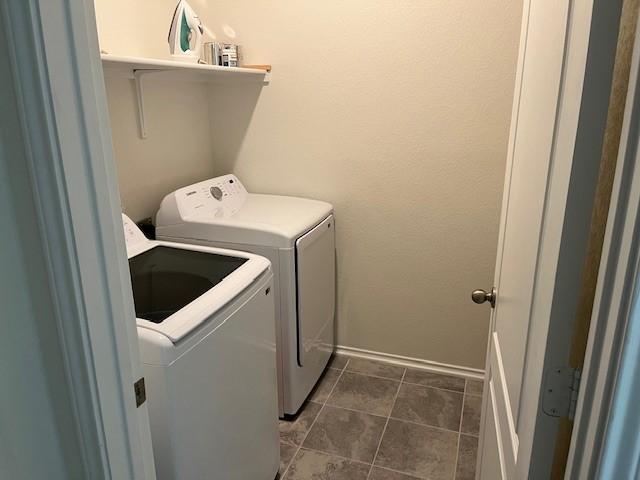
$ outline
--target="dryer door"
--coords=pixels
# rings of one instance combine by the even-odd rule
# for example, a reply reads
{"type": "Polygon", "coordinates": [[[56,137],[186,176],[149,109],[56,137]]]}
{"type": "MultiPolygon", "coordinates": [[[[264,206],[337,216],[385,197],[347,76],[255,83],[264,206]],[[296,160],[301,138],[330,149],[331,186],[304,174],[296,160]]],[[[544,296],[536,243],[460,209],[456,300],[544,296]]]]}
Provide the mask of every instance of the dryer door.
{"type": "Polygon", "coordinates": [[[301,237],[296,242],[297,307],[298,339],[298,362],[300,366],[324,368],[333,350],[334,344],[335,282],[335,234],[334,219],[331,215],[312,230],[301,237]]]}

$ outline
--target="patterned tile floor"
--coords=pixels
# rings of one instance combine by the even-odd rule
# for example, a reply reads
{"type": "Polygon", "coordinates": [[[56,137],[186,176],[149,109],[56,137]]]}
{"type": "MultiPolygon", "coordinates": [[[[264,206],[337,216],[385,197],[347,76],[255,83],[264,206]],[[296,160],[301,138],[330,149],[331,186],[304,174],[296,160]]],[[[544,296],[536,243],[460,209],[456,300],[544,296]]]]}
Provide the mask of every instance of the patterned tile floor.
{"type": "Polygon", "coordinates": [[[452,376],[440,375],[362,359],[336,356],[303,409],[294,421],[280,420],[280,447],[281,455],[280,478],[284,480],[463,480],[475,478],[475,471],[482,389],[482,383],[452,376]]]}

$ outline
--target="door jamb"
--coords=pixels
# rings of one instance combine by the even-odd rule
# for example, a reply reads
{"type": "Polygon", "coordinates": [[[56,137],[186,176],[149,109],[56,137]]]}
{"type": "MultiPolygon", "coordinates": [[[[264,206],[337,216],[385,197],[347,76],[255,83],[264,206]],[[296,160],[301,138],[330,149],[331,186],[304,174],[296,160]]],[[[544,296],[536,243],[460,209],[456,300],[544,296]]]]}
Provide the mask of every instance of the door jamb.
{"type": "Polygon", "coordinates": [[[588,253],[588,241],[608,114],[622,1],[618,0],[594,0],[590,2],[572,2],[568,25],[567,44],[560,95],[545,217],[539,256],[540,266],[536,275],[532,320],[527,347],[519,416],[519,428],[533,432],[533,437],[525,436],[519,447],[517,478],[549,478],[552,469],[559,419],[547,415],[540,409],[545,372],[556,367],[568,367],[573,335],[573,323],[579,303],[583,266],[588,253]],[[553,206],[559,204],[564,206],[562,213],[553,206]]]}
{"type": "Polygon", "coordinates": [[[640,29],[637,29],[621,139],[612,197],[600,268],[583,374],[583,385],[579,397],[575,423],[565,478],[595,478],[607,470],[606,478],[625,478],[638,468],[637,457],[631,448],[614,449],[630,428],[637,438],[637,407],[639,400],[638,379],[624,374],[627,368],[635,368],[639,359],[631,344],[625,356],[625,341],[637,341],[637,316],[638,278],[640,271],[640,29]],[[620,425],[621,417],[631,424],[620,425]],[[618,408],[613,412],[614,401],[618,408]]]}
{"type": "Polygon", "coordinates": [[[76,418],[83,449],[79,453],[88,478],[149,479],[155,478],[146,405],[136,410],[133,383],[141,374],[134,314],[124,242],[104,83],[92,2],[80,0],[24,0],[19,2],[3,2],[0,6],[0,21],[7,34],[13,74],[17,88],[16,101],[20,113],[35,205],[38,210],[39,233],[47,264],[47,274],[56,309],[52,314],[63,354],[73,414],[76,418]]]}

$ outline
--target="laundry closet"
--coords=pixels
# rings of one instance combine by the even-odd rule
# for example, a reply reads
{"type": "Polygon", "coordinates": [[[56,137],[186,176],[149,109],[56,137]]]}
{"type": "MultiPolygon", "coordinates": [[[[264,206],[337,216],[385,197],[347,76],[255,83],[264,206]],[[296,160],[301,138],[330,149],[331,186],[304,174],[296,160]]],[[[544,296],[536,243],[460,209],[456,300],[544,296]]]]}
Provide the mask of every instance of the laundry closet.
{"type": "Polygon", "coordinates": [[[0,381],[5,385],[0,396],[0,478],[192,480],[508,480],[556,478],[632,478],[638,469],[636,439],[640,423],[633,408],[640,401],[638,288],[640,160],[640,0],[301,1],[257,0],[25,0],[4,2],[0,11],[0,245],[0,381]]]}
{"type": "MultiPolygon", "coordinates": [[[[144,230],[155,248],[167,241],[171,248],[211,248],[210,254],[234,256],[236,250],[267,258],[271,269],[256,275],[273,299],[276,335],[255,340],[274,346],[279,424],[262,429],[279,428],[280,475],[315,461],[305,449],[378,466],[377,450],[368,445],[364,454],[316,443],[311,425],[336,406],[360,411],[355,398],[377,382],[382,404],[365,408],[384,454],[383,430],[375,416],[404,418],[397,400],[417,385],[430,389],[419,394],[444,395],[453,417],[424,424],[455,432],[441,441],[452,454],[444,471],[464,471],[456,462],[468,437],[470,452],[477,448],[477,426],[464,431],[464,422],[478,422],[484,364],[490,313],[468,301],[472,287],[492,284],[521,20],[521,2],[422,2],[401,5],[390,2],[296,2],[177,0],[148,1],[94,0],[122,209],[131,231],[144,230]],[[294,431],[319,406],[303,435],[294,431]],[[353,400],[339,399],[342,387],[351,393],[353,400]]],[[[419,467],[397,464],[398,459],[380,465],[406,474],[423,475],[419,467]]],[[[177,425],[153,428],[154,441],[177,425]]],[[[169,462],[155,466],[164,472],[176,467],[169,462]]],[[[129,250],[130,264],[140,252],[129,250]]]]}
{"type": "MultiPolygon", "coordinates": [[[[398,355],[472,370],[483,368],[488,314],[468,302],[469,285],[488,285],[492,278],[522,9],[519,2],[473,2],[462,8],[457,3],[430,3],[399,6],[386,2],[375,5],[309,2],[303,4],[244,1],[231,3],[197,0],[190,2],[206,27],[204,40],[240,44],[244,63],[272,65],[270,74],[198,79],[197,75],[151,74],[142,76],[147,138],[141,139],[135,82],[105,67],[111,126],[123,210],[135,221],[154,216],[163,197],[177,188],[233,172],[250,191],[306,197],[331,202],[337,210],[338,291],[337,342],[340,346],[398,355]]],[[[112,55],[170,60],[167,36],[176,2],[172,0],[129,2],[118,0],[95,0],[100,49],[112,55]]]]}

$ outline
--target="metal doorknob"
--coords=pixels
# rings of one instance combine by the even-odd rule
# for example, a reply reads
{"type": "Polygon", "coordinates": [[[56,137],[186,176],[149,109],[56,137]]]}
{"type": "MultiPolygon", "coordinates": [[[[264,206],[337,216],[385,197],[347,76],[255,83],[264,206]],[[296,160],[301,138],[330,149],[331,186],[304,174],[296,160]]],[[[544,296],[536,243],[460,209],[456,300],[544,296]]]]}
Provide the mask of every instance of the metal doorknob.
{"type": "Polygon", "coordinates": [[[492,308],[496,307],[495,306],[496,297],[497,293],[494,286],[490,292],[488,292],[482,289],[477,289],[472,292],[471,297],[473,302],[479,304],[486,303],[484,302],[489,302],[492,308]]]}

